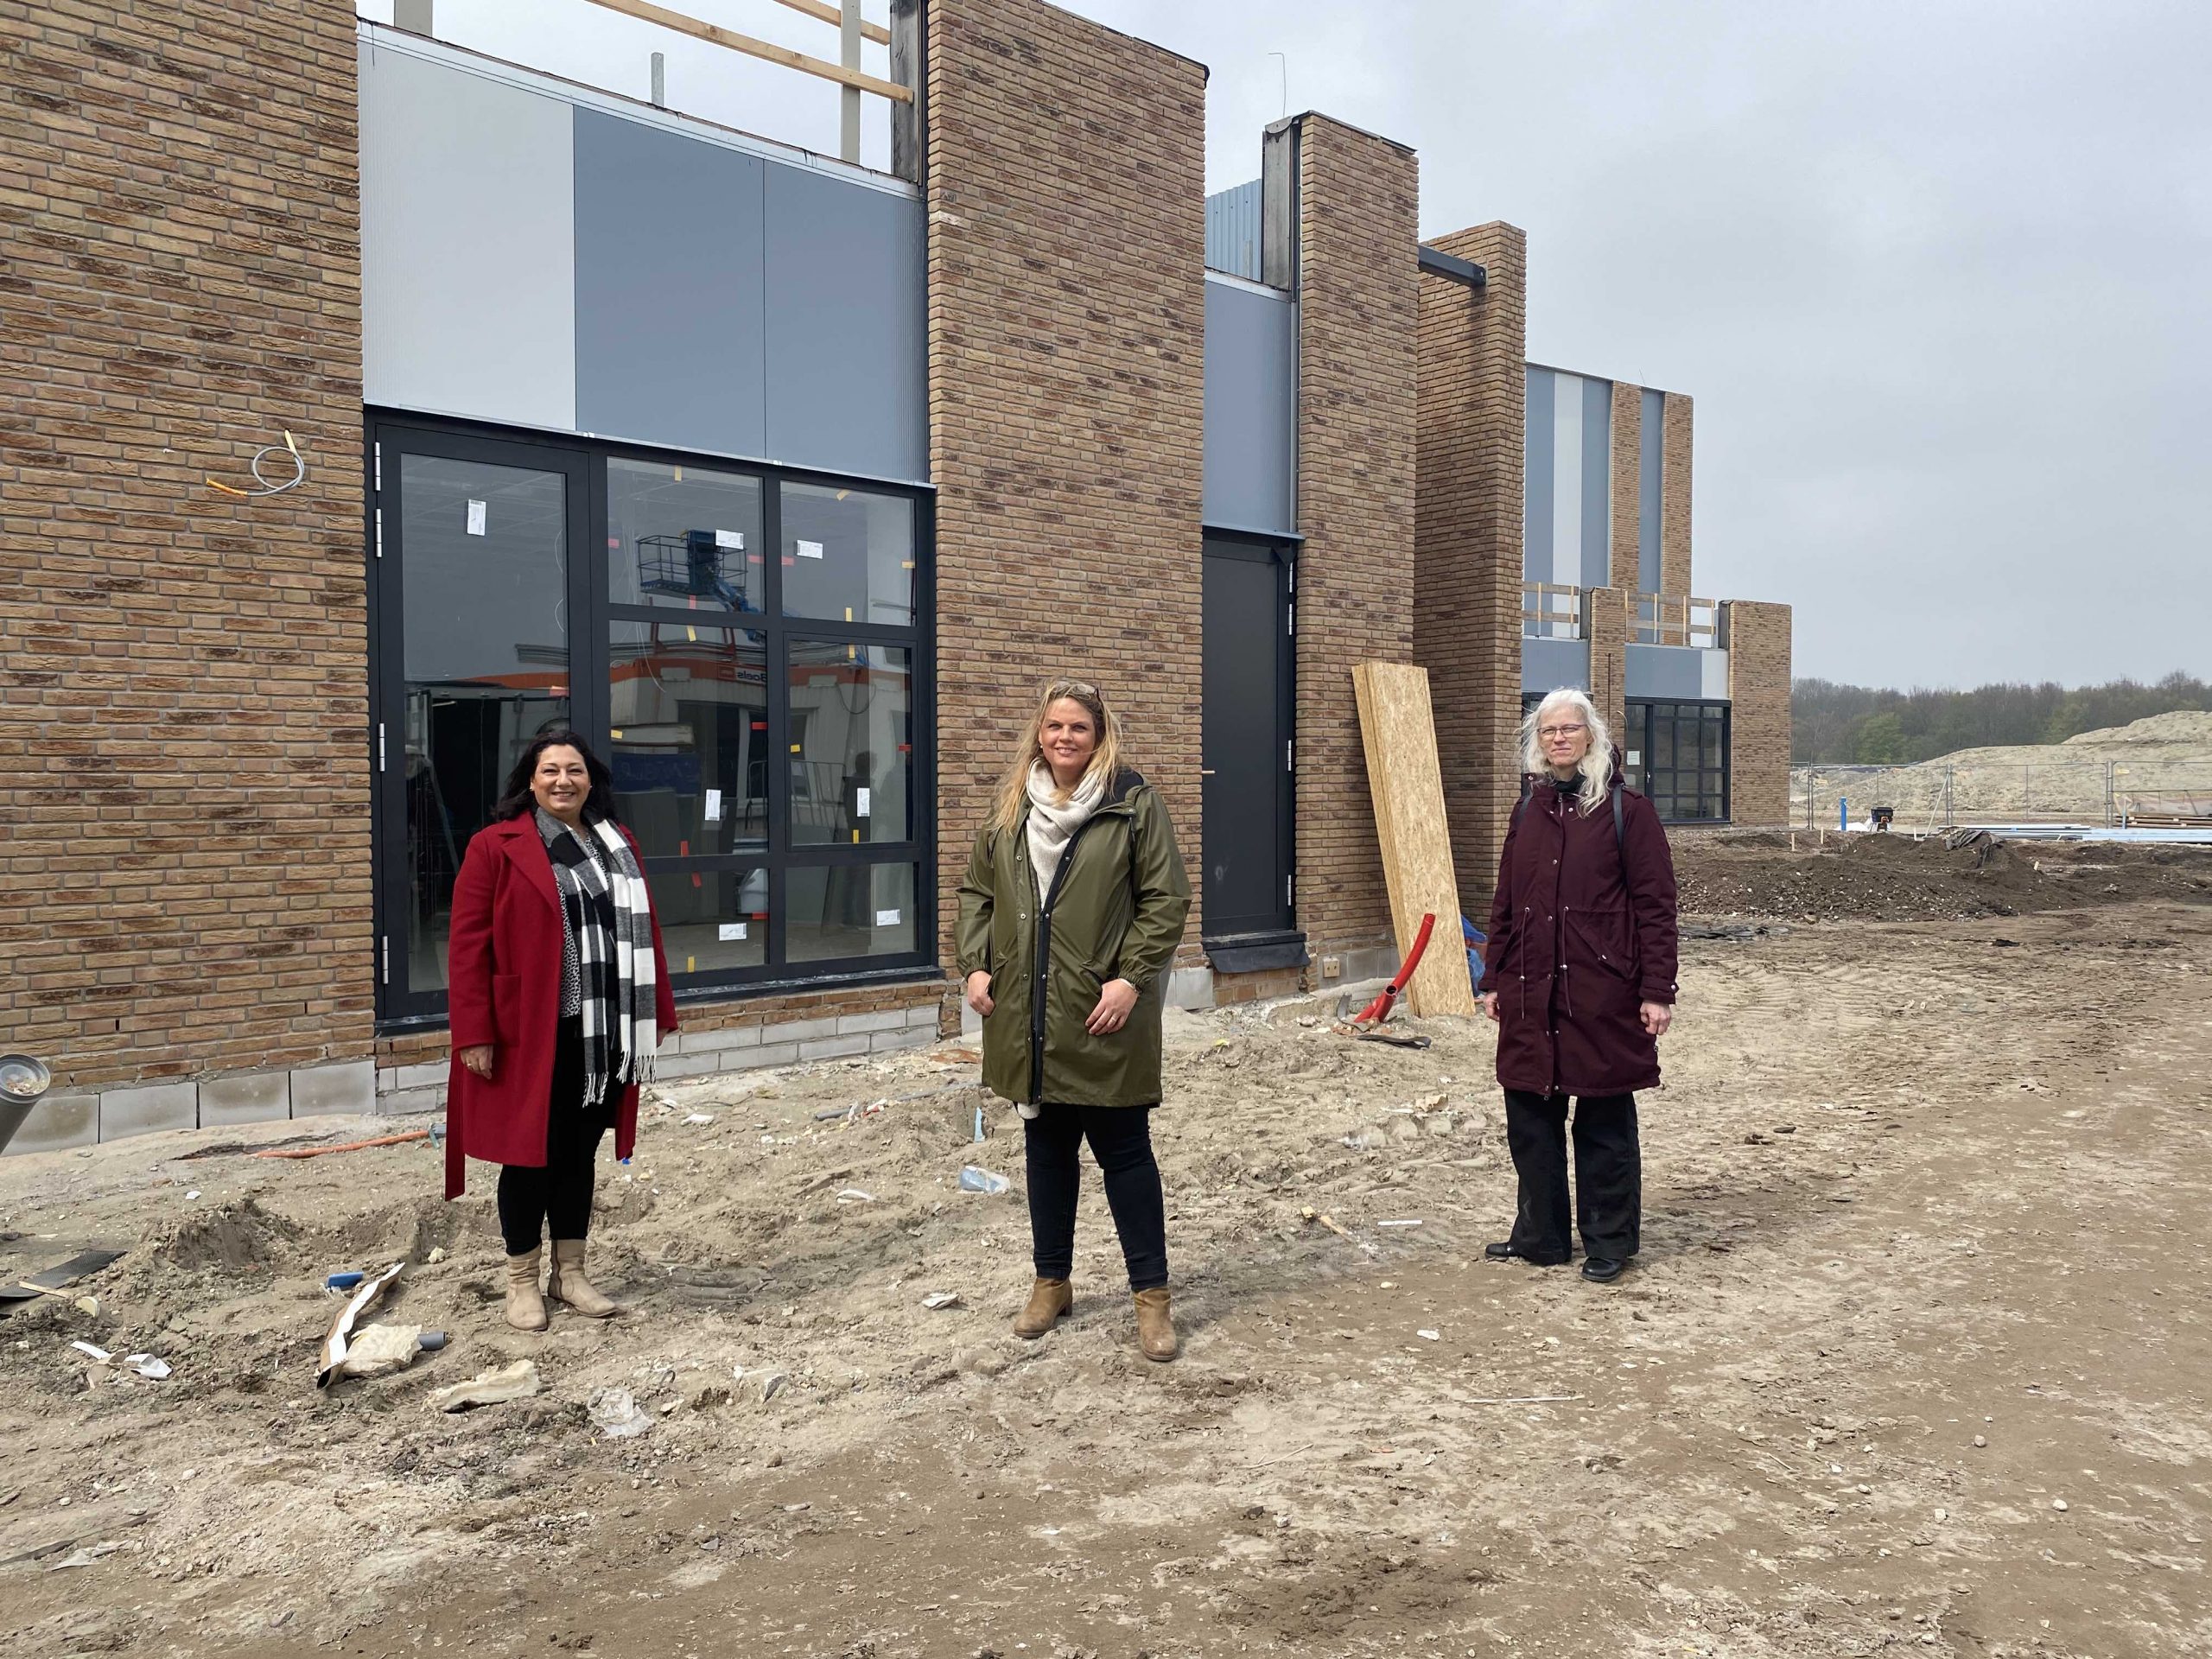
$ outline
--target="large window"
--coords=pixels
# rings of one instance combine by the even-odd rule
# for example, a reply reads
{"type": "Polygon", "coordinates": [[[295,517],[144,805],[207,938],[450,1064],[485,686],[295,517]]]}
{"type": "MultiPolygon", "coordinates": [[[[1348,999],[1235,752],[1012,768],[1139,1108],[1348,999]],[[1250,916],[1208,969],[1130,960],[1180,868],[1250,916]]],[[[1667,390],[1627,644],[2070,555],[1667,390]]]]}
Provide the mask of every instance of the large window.
{"type": "Polygon", "coordinates": [[[453,879],[522,748],[539,730],[569,722],[596,746],[613,770],[615,810],[641,845],[678,995],[924,968],[935,959],[925,575],[930,505],[923,493],[579,442],[532,440],[404,418],[372,419],[370,461],[379,1012],[388,1022],[442,1014],[453,879]]]}
{"type": "Polygon", "coordinates": [[[1725,702],[1630,701],[1626,704],[1622,747],[1625,752],[1627,782],[1649,798],[1663,821],[1674,823],[1726,822],[1729,817],[1729,762],[1730,709],[1725,702]]]}

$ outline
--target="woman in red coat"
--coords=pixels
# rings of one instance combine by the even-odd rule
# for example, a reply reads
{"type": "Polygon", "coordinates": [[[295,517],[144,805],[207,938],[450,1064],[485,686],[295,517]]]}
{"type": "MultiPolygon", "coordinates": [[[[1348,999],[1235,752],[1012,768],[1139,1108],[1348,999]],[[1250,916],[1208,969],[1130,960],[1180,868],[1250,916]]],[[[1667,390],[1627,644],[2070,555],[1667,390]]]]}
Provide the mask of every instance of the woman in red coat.
{"type": "Polygon", "coordinates": [[[615,1128],[618,1158],[632,1149],[639,1080],[650,1077],[654,1049],[677,1022],[658,931],[636,843],[613,817],[612,772],[573,732],[541,734],[519,758],[488,825],[471,840],[454,887],[448,957],[451,1042],[446,1197],[461,1194],[467,1155],[501,1164],[497,1204],[507,1254],[506,1320],[519,1330],[544,1330],[549,1316],[537,1283],[543,1236],[550,1227],[555,1253],[545,1294],[591,1318],[617,1310],[583,1275],[596,1150],[608,1126],[615,1128]]]}
{"type": "Polygon", "coordinates": [[[1573,1096],[1574,1165],[1586,1279],[1615,1280],[1639,1248],[1641,1172],[1634,1091],[1659,1084],[1656,1039],[1672,1023],[1677,963],[1676,885],[1665,833],[1649,801],[1615,782],[1616,754],[1605,726],[1583,692],[1554,690],[1523,723],[1522,747],[1529,791],[1513,815],[1501,856],[1479,994],[1485,1012],[1499,1027],[1496,1071],[1505,1092],[1508,1135],[1519,1179],[1518,1214],[1510,1239],[1487,1246],[1488,1256],[1561,1265],[1572,1255],[1567,1146],[1568,1098],[1573,1096]]]}

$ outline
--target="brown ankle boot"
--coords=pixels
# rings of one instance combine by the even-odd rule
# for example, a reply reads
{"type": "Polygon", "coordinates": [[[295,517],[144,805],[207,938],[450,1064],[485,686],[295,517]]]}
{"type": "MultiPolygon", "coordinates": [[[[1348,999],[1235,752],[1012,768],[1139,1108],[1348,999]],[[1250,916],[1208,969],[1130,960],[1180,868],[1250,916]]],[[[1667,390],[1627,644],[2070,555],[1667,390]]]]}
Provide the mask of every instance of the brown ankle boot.
{"type": "Polygon", "coordinates": [[[1051,1330],[1058,1319],[1071,1311],[1072,1304],[1071,1287],[1069,1280],[1037,1278],[1027,1301],[1013,1323],[1012,1330],[1016,1336],[1029,1340],[1037,1340],[1051,1330]]]}
{"type": "Polygon", "coordinates": [[[505,1319],[509,1325],[522,1331],[540,1332],[548,1329],[549,1317],[538,1285],[542,1246],[521,1255],[511,1255],[506,1257],[505,1319]]]}
{"type": "Polygon", "coordinates": [[[580,1240],[556,1240],[553,1244],[554,1260],[549,1276],[548,1294],[583,1316],[597,1319],[607,1318],[618,1312],[617,1305],[597,1290],[584,1275],[586,1242],[580,1240]]]}
{"type": "Polygon", "coordinates": [[[1141,1351],[1147,1359],[1162,1362],[1175,1359],[1180,1348],[1170,1313],[1170,1294],[1167,1287],[1162,1286],[1134,1292],[1141,1351]]]}

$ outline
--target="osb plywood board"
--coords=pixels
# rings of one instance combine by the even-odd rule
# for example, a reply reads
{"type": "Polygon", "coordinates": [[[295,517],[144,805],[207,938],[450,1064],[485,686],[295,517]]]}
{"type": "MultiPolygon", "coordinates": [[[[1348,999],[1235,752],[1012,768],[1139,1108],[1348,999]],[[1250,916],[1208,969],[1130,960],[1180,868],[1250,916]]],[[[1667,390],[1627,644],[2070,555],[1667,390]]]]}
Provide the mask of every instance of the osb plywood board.
{"type": "Polygon", "coordinates": [[[1425,912],[1437,918],[1429,946],[1408,988],[1409,1006],[1416,1015],[1474,1014],[1478,1009],[1460,936],[1459,904],[1426,669],[1410,664],[1370,663],[1356,665],[1352,672],[1378,836],[1401,961],[1410,950],[1425,912]]]}

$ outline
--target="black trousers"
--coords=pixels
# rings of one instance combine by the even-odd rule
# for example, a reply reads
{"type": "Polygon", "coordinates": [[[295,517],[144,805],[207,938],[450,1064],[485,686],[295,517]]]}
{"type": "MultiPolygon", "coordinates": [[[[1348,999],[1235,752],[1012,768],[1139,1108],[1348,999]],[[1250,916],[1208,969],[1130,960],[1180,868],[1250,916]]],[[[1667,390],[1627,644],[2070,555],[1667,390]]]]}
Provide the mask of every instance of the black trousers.
{"type": "Polygon", "coordinates": [[[1046,1103],[1036,1118],[1025,1120],[1027,1187],[1035,1270],[1039,1278],[1067,1279],[1071,1274],[1075,1230],[1081,1180],[1077,1153],[1086,1136],[1103,1174],[1108,1201],[1119,1235],[1132,1292],[1163,1286],[1168,1281],[1163,1187],[1149,1133],[1150,1107],[1100,1107],[1046,1103]]]}
{"type": "Polygon", "coordinates": [[[1518,1176],[1519,1203],[1510,1242],[1517,1253],[1534,1262],[1554,1264],[1567,1262],[1572,1252],[1571,1217],[1580,1228],[1586,1256],[1624,1261],[1640,1249],[1641,1166],[1635,1098],[1632,1094],[1579,1097],[1573,1116],[1575,1202],[1570,1212],[1567,1155],[1568,1097],[1506,1090],[1507,1137],[1518,1176]]]}
{"type": "Polygon", "coordinates": [[[605,1098],[588,1104],[583,1099],[584,1070],[580,1021],[564,1018],[557,1035],[549,1106],[546,1160],[543,1167],[503,1165],[496,1191],[499,1217],[507,1254],[518,1256],[538,1248],[548,1230],[554,1240],[582,1240],[588,1236],[594,1182],[594,1160],[601,1141],[612,1124],[623,1084],[611,1084],[605,1098]]]}

